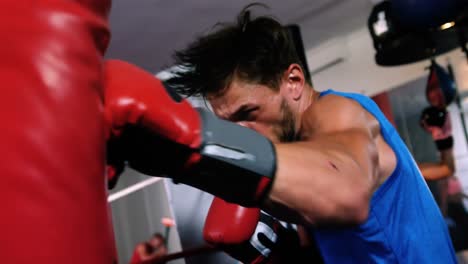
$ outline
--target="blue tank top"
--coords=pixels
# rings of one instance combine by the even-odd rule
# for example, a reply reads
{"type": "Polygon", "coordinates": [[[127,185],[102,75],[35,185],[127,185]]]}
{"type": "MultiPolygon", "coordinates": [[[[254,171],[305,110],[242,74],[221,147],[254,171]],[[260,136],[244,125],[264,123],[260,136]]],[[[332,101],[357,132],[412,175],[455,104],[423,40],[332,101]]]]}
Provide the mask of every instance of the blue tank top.
{"type": "Polygon", "coordinates": [[[345,93],[329,90],[321,93],[321,96],[332,94],[345,97],[356,101],[379,121],[383,138],[396,154],[397,164],[393,173],[375,192],[371,198],[369,215],[366,222],[354,227],[328,229],[317,228],[312,231],[325,263],[356,263],[360,264],[369,263],[429,263],[433,264],[442,263],[456,263],[456,258],[446,224],[438,207],[412,156],[396,130],[386,118],[375,103],[368,97],[359,94],[345,93]]]}

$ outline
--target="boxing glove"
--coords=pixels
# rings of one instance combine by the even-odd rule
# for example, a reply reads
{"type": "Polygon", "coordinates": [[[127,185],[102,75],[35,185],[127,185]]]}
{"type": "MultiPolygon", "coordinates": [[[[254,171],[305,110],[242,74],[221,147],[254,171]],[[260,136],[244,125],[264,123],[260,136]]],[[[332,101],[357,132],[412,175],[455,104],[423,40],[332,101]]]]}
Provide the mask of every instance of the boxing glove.
{"type": "Polygon", "coordinates": [[[452,135],[451,122],[449,114],[445,109],[441,109],[431,106],[424,109],[421,115],[420,120],[420,124],[423,129],[430,133],[437,147],[437,149],[441,151],[449,149],[453,147],[453,139],[452,135]]]}
{"type": "MultiPolygon", "coordinates": [[[[108,138],[118,142],[114,159],[119,162],[123,161],[131,167],[145,174],[171,177],[179,182],[187,184],[213,194],[226,200],[248,206],[256,206],[268,192],[276,170],[276,159],[274,146],[269,140],[252,130],[217,118],[207,110],[193,108],[188,102],[177,95],[151,74],[131,64],[116,60],[110,60],[105,63],[105,115],[109,128],[108,138]]],[[[119,164],[113,164],[118,168],[119,164]]]]}
{"type": "Polygon", "coordinates": [[[305,256],[301,253],[302,249],[297,231],[295,226],[280,221],[256,208],[247,208],[234,204],[226,202],[219,198],[215,197],[209,210],[206,220],[203,233],[205,241],[214,246],[221,249],[232,257],[246,264],[287,263],[296,263],[295,260],[299,261],[303,261],[305,256]]]}
{"type": "Polygon", "coordinates": [[[256,227],[260,217],[260,209],[252,207],[252,208],[243,207],[237,204],[229,203],[217,197],[214,197],[206,218],[203,233],[205,241],[209,243],[217,246],[237,244],[243,243],[249,240],[254,233],[256,227]]]}

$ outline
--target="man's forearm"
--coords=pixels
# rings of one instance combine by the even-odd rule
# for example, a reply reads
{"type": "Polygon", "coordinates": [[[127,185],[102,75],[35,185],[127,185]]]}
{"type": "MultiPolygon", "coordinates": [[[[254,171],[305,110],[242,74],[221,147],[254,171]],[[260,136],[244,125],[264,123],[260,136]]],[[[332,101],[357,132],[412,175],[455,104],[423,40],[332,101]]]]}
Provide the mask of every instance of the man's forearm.
{"type": "MultiPolygon", "coordinates": [[[[291,218],[285,220],[297,222],[301,219],[308,224],[319,224],[323,222],[342,224],[353,224],[367,220],[369,201],[375,183],[373,177],[365,175],[372,174],[371,164],[375,161],[368,153],[354,154],[367,160],[358,162],[347,153],[339,142],[321,140],[317,142],[300,142],[276,145],[278,161],[276,177],[268,200],[265,204],[266,210],[276,215],[285,215],[285,210],[291,218]],[[369,163],[369,166],[361,166],[362,163],[369,163]]],[[[358,151],[369,151],[362,148],[352,148],[358,151]]],[[[356,143],[360,142],[358,136],[356,143]]]]}
{"type": "Polygon", "coordinates": [[[452,172],[449,167],[445,164],[441,163],[419,163],[418,166],[425,180],[437,180],[446,178],[451,176],[452,172]]]}
{"type": "Polygon", "coordinates": [[[450,174],[453,175],[455,171],[455,164],[454,153],[453,148],[449,148],[451,149],[444,150],[440,152],[441,162],[447,166],[450,171],[450,174]]]}

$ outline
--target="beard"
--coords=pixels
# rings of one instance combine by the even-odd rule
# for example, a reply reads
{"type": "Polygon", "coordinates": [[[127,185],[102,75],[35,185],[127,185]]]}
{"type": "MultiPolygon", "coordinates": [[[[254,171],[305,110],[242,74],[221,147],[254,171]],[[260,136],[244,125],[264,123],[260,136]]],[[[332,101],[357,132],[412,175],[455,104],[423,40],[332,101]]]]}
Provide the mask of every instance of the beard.
{"type": "Polygon", "coordinates": [[[293,142],[298,140],[298,137],[295,126],[296,121],[293,112],[288,104],[285,99],[283,99],[280,106],[280,112],[282,116],[282,118],[279,124],[274,130],[275,135],[276,135],[280,142],[293,142]]]}

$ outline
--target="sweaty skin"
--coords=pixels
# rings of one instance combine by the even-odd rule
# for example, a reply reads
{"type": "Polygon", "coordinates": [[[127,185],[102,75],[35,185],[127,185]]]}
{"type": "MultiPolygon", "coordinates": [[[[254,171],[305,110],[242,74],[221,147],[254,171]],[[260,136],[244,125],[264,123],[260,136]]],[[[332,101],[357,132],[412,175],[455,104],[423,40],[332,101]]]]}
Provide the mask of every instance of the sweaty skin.
{"type": "Polygon", "coordinates": [[[396,165],[396,158],[393,151],[383,140],[377,120],[357,103],[349,99],[333,95],[328,95],[315,101],[305,112],[302,121],[300,142],[285,144],[277,144],[278,161],[278,170],[269,201],[273,208],[275,204],[288,207],[300,213],[307,223],[318,223],[322,222],[347,224],[362,223],[367,219],[370,199],[373,193],[392,173],[396,165]]]}
{"type": "Polygon", "coordinates": [[[296,64],[291,64],[284,74],[279,86],[275,89],[263,85],[248,83],[235,76],[232,81],[221,93],[207,97],[216,115],[257,131],[274,142],[277,154],[277,171],[272,189],[262,209],[285,220],[302,224],[358,224],[364,222],[368,215],[370,199],[373,193],[391,174],[396,166],[396,157],[393,151],[383,139],[377,120],[355,101],[335,95],[319,97],[319,93],[306,83],[301,68],[296,64]]]}

